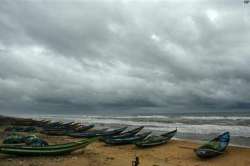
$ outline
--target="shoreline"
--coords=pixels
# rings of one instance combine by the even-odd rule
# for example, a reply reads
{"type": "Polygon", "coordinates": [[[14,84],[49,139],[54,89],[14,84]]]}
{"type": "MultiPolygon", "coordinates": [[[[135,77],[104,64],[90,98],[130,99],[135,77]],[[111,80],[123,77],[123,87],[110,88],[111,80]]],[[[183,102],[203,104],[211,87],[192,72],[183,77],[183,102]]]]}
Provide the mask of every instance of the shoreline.
{"type": "MultiPolygon", "coordinates": [[[[206,139],[211,138],[217,134],[220,134],[218,133],[210,133],[206,134],[194,133],[189,133],[181,132],[179,128],[177,135],[173,139],[179,140],[190,141],[196,143],[202,143],[206,141],[206,139]]],[[[241,136],[237,136],[231,135],[231,141],[230,145],[232,146],[239,147],[250,148],[250,145],[249,140],[250,142],[250,137],[241,136]]],[[[38,117],[40,118],[35,118],[31,116],[30,117],[24,118],[24,116],[17,115],[15,116],[10,116],[0,115],[0,120],[2,116],[2,118],[19,119],[25,119],[44,120],[52,120],[58,121],[58,118],[44,118],[38,117]]],[[[110,124],[96,123],[95,126],[96,129],[100,129],[104,127],[113,128],[118,128],[124,126],[122,123],[122,125],[118,124],[110,124]]],[[[151,131],[155,134],[159,134],[163,132],[162,130],[152,129],[150,128],[152,127],[145,126],[144,131],[151,131]]],[[[60,119],[59,117],[60,121],[68,122],[69,120],[61,118],[60,119]]],[[[132,127],[140,127],[137,125],[133,125],[127,124],[127,126],[132,127]]],[[[77,120],[75,120],[75,122],[80,122],[77,120]]],[[[89,122],[84,122],[87,124],[89,124],[89,122]]],[[[74,121],[74,119],[73,119],[69,121],[74,121]]],[[[168,131],[167,129],[165,132],[168,131]]],[[[171,130],[170,127],[169,130],[171,130]]]]}
{"type": "MultiPolygon", "coordinates": [[[[3,166],[73,166],[129,166],[137,155],[139,158],[140,162],[139,166],[164,166],[168,165],[175,166],[220,166],[224,165],[231,166],[250,166],[250,148],[234,146],[230,145],[227,149],[224,154],[211,159],[203,160],[197,157],[193,151],[193,149],[199,147],[203,141],[192,140],[175,138],[176,139],[171,140],[166,144],[149,148],[138,148],[134,145],[109,146],[102,142],[98,141],[89,145],[85,148],[67,155],[58,156],[24,157],[16,157],[16,156],[0,154],[0,165],[3,166]]],[[[65,143],[78,140],[67,136],[50,136],[39,133],[35,133],[39,137],[43,139],[52,145],[55,144],[65,143]]],[[[0,141],[2,144],[3,138],[3,126],[0,131],[0,141]]],[[[27,135],[34,133],[20,133],[27,135]]]]}

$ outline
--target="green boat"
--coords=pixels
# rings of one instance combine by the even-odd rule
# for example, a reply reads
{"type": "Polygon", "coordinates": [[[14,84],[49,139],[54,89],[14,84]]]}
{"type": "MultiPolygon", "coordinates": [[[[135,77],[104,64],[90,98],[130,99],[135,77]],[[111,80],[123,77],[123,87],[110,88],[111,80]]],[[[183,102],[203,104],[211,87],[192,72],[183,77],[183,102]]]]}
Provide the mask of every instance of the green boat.
{"type": "Polygon", "coordinates": [[[230,133],[228,132],[226,132],[222,134],[211,140],[205,144],[201,146],[197,149],[194,149],[194,151],[199,158],[210,158],[223,154],[227,148],[230,141],[230,133]]]}
{"type": "Polygon", "coordinates": [[[92,138],[94,139],[83,140],[71,143],[56,145],[51,145],[44,147],[19,147],[1,147],[0,149],[0,153],[8,154],[12,155],[23,156],[38,156],[57,155],[61,155],[70,153],[74,151],[85,147],[92,142],[96,140],[96,138],[92,138]]]}
{"type": "Polygon", "coordinates": [[[94,138],[92,139],[83,139],[79,141],[72,142],[61,144],[50,145],[46,146],[38,147],[28,146],[22,145],[18,144],[20,145],[10,144],[2,145],[1,144],[0,149],[2,148],[6,148],[21,149],[19,148],[26,149],[33,149],[42,150],[59,149],[73,147],[80,144],[94,140],[94,138]]]}
{"type": "Polygon", "coordinates": [[[60,129],[61,130],[57,129],[59,130],[44,130],[40,132],[43,134],[54,136],[65,136],[69,133],[73,132],[73,130],[69,131],[68,130],[64,130],[60,129]]]}
{"type": "Polygon", "coordinates": [[[141,141],[135,142],[135,145],[140,148],[143,148],[156,146],[164,144],[168,142],[171,138],[159,136],[150,136],[146,139],[141,141]]]}
{"type": "Polygon", "coordinates": [[[156,146],[160,145],[165,144],[173,137],[174,137],[177,132],[177,129],[163,134],[159,136],[152,135],[154,136],[149,136],[149,137],[143,140],[135,142],[135,145],[138,147],[143,148],[156,146]]]}

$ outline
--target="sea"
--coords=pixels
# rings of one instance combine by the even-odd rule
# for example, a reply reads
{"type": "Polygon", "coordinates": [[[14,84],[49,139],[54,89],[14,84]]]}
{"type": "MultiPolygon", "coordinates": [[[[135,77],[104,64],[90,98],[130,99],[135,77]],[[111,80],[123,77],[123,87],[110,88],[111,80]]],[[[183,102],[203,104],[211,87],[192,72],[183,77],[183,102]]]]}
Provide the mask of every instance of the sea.
{"type": "Polygon", "coordinates": [[[85,124],[95,124],[96,128],[117,128],[123,126],[127,126],[130,128],[134,128],[140,126],[145,126],[143,131],[152,131],[153,134],[158,134],[166,132],[171,131],[177,128],[178,131],[175,139],[182,139],[196,141],[206,141],[214,137],[219,134],[224,132],[229,131],[231,136],[231,145],[247,147],[250,147],[250,111],[232,112],[233,111],[225,112],[227,111],[217,112],[211,112],[188,112],[168,113],[164,112],[158,113],[149,112],[145,113],[128,113],[122,114],[115,112],[100,113],[66,114],[46,114],[30,115],[20,114],[15,116],[21,117],[39,119],[45,119],[55,121],[62,121],[67,122],[71,121],[78,122],[85,124]]]}

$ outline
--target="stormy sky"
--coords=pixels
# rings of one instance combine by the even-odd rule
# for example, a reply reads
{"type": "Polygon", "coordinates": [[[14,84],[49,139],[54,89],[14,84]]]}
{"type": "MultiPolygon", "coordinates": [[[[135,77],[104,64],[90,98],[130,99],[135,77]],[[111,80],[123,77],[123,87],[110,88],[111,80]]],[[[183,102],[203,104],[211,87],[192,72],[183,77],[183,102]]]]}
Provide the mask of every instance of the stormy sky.
{"type": "Polygon", "coordinates": [[[15,112],[22,113],[35,112],[42,113],[47,112],[59,113],[82,112],[92,110],[133,110],[147,108],[152,110],[160,108],[167,111],[212,109],[250,109],[250,5],[243,6],[242,0],[163,0],[135,1],[123,0],[96,1],[84,0],[35,0],[1,0],[0,9],[0,113],[15,112]]]}

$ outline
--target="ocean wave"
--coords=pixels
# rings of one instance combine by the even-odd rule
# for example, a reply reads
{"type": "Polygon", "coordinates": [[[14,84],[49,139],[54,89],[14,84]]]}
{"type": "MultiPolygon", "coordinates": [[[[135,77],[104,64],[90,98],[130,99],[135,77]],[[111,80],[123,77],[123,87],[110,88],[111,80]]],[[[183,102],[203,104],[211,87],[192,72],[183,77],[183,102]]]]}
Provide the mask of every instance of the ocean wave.
{"type": "Polygon", "coordinates": [[[109,124],[136,126],[145,126],[145,129],[159,131],[168,131],[178,127],[178,131],[182,133],[203,134],[216,133],[220,133],[225,131],[229,131],[230,132],[232,136],[239,136],[250,137],[250,127],[246,126],[232,125],[225,126],[227,125],[217,125],[207,124],[197,125],[181,123],[172,123],[152,122],[148,121],[146,122],[138,121],[134,121],[118,119],[105,119],[90,117],[86,117],[82,118],[65,118],[68,120],[73,120],[77,122],[81,122],[98,124],[111,125],[109,124]]]}
{"type": "Polygon", "coordinates": [[[27,115],[20,115],[21,117],[40,118],[68,118],[72,119],[81,117],[82,118],[101,119],[161,119],[159,120],[166,119],[179,119],[198,120],[250,120],[250,116],[174,116],[156,115],[143,115],[125,116],[117,116],[99,115],[65,115],[59,114],[61,115],[52,114],[54,115],[41,115],[37,116],[27,115]]]}
{"type": "Polygon", "coordinates": [[[237,117],[215,116],[207,116],[209,117],[201,116],[174,116],[176,117],[158,115],[146,116],[140,116],[142,115],[134,116],[111,116],[89,115],[55,115],[51,116],[47,115],[45,116],[39,116],[39,119],[48,119],[56,121],[61,121],[59,120],[68,121],[73,121],[83,123],[89,123],[109,125],[118,125],[141,126],[145,126],[146,129],[158,131],[168,131],[178,127],[178,132],[185,133],[199,134],[220,133],[226,131],[230,132],[232,136],[237,136],[250,137],[250,128],[249,123],[250,117],[237,117]],[[242,121],[245,123],[240,123],[242,121]]]}
{"type": "Polygon", "coordinates": [[[178,119],[201,120],[235,120],[250,120],[250,116],[216,116],[172,116],[156,115],[144,116],[140,115],[132,116],[104,116],[96,115],[92,116],[86,115],[81,116],[84,118],[86,117],[87,118],[110,119],[110,118],[113,119],[178,119]]]}
{"type": "Polygon", "coordinates": [[[250,117],[246,117],[240,116],[236,117],[238,116],[182,116],[179,118],[184,119],[189,119],[200,120],[198,119],[203,120],[225,120],[223,119],[228,120],[250,120],[250,117]]]}

